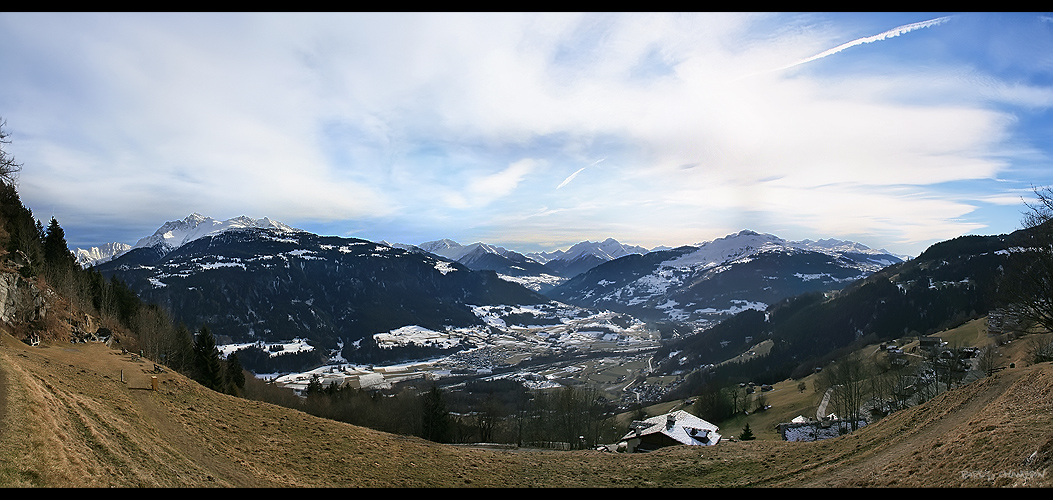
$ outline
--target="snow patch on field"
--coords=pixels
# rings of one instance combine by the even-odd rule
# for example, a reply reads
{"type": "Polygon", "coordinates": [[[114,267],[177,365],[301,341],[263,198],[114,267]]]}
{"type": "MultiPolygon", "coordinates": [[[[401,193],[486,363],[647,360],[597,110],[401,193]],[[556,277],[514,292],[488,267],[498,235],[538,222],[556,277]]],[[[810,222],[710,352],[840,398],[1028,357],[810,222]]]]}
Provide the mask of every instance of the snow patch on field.
{"type": "Polygon", "coordinates": [[[409,325],[384,333],[373,334],[373,337],[379,347],[387,349],[412,345],[448,349],[454,347],[460,343],[460,339],[453,338],[447,333],[439,332],[415,325],[409,325]]]}
{"type": "Polygon", "coordinates": [[[539,291],[547,285],[553,287],[558,286],[569,279],[554,275],[544,274],[533,276],[514,276],[498,274],[498,278],[519,284],[534,291],[539,291]]]}
{"type": "Polygon", "coordinates": [[[221,345],[217,346],[220,356],[225,359],[229,354],[238,350],[250,347],[257,347],[269,353],[269,357],[274,357],[282,354],[314,351],[314,347],[307,343],[306,339],[295,338],[291,340],[283,342],[257,342],[230,344],[221,345]]]}

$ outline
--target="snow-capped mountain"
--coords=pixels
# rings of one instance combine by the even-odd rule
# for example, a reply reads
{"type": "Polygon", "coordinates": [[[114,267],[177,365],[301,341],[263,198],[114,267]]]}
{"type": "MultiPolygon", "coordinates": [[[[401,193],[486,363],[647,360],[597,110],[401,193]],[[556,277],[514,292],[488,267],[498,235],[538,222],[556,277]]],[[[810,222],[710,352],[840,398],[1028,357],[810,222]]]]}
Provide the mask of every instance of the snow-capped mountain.
{"type": "Polygon", "coordinates": [[[454,328],[486,326],[471,307],[505,304],[535,304],[547,302],[544,297],[500,278],[492,271],[474,271],[461,264],[427,254],[408,251],[360,239],[315,235],[266,218],[257,220],[242,217],[221,222],[195,214],[183,220],[169,222],[116,259],[96,267],[106,276],[117,275],[146,301],[161,305],[179,320],[192,328],[207,324],[216,335],[229,336],[233,341],[284,340],[300,336],[334,351],[342,345],[344,359],[370,360],[426,354],[427,349],[396,352],[377,345],[373,336],[411,325],[438,331],[454,328]]]}
{"type": "Polygon", "coordinates": [[[632,254],[645,254],[649,251],[643,247],[622,244],[611,237],[601,242],[582,241],[576,244],[565,251],[559,250],[552,252],[545,252],[533,253],[526,255],[543,264],[555,273],[568,278],[575,276],[602,263],[632,254]]]}
{"type": "MultiPolygon", "coordinates": [[[[968,320],[986,315],[1003,303],[1005,271],[1030,259],[1017,249],[1032,237],[1026,229],[1009,234],[986,236],[970,235],[936,243],[917,256],[885,268],[842,288],[835,294],[815,294],[795,296],[775,303],[765,311],[745,311],[709,329],[668,343],[655,352],[655,373],[668,374],[723,361],[755,344],[758,339],[769,339],[780,348],[773,350],[758,372],[789,364],[800,374],[812,372],[827,354],[863,338],[873,345],[883,341],[903,338],[905,332],[929,334],[957,326],[968,320]]],[[[851,253],[865,249],[824,240],[819,246],[851,253]]]]}
{"type": "Polygon", "coordinates": [[[468,245],[462,245],[452,240],[446,239],[422,243],[417,246],[422,250],[454,260],[459,261],[466,258],[471,259],[478,259],[481,255],[491,254],[501,256],[508,256],[512,254],[520,255],[504,248],[479,242],[468,245]]]}
{"type": "Polygon", "coordinates": [[[273,229],[283,233],[297,232],[301,231],[277,221],[273,221],[268,218],[254,219],[242,216],[222,221],[194,213],[181,220],[167,222],[151,235],[140,239],[131,248],[156,248],[168,252],[197,239],[230,230],[254,228],[261,229],[273,229]]]}
{"type": "Polygon", "coordinates": [[[118,242],[113,242],[96,247],[92,247],[88,249],[77,248],[74,252],[77,262],[82,268],[86,268],[106,262],[118,256],[131,249],[130,245],[118,242]]]}
{"type": "Polygon", "coordinates": [[[526,255],[544,264],[554,260],[570,261],[587,254],[599,257],[606,261],[622,257],[629,254],[644,254],[649,251],[643,247],[623,244],[612,238],[609,238],[601,242],[583,241],[574,245],[567,250],[556,250],[552,252],[539,252],[526,255]]]}
{"type": "Polygon", "coordinates": [[[697,245],[639,255],[630,255],[599,265],[546,293],[549,298],[585,307],[607,308],[632,314],[641,318],[710,323],[746,309],[762,309],[783,298],[807,292],[835,290],[902,260],[884,251],[876,251],[856,243],[830,240],[791,242],[773,235],[744,231],[697,245]]]}
{"type": "Polygon", "coordinates": [[[759,253],[780,251],[791,252],[795,249],[821,253],[839,258],[846,258],[852,262],[851,266],[870,273],[903,260],[884,250],[873,250],[866,246],[855,242],[830,239],[815,241],[808,240],[798,241],[788,241],[770,234],[763,234],[748,230],[744,230],[739,233],[699,244],[696,251],[669,262],[662,264],[667,267],[682,267],[686,266],[707,268],[759,253]]]}
{"type": "Polygon", "coordinates": [[[906,255],[894,254],[884,249],[875,250],[865,245],[856,242],[834,239],[830,238],[813,241],[807,239],[788,243],[799,247],[800,248],[828,253],[832,253],[844,255],[852,254],[867,255],[872,256],[864,259],[869,259],[876,265],[884,267],[893,263],[910,260],[911,256],[906,255]],[[888,256],[894,257],[898,261],[888,262],[888,256]]]}
{"type": "Polygon", "coordinates": [[[421,250],[462,264],[473,270],[489,270],[497,272],[502,279],[520,284],[535,291],[546,291],[566,280],[540,263],[522,254],[500,247],[480,242],[467,245],[462,245],[452,240],[443,239],[423,243],[416,246],[421,250]]]}

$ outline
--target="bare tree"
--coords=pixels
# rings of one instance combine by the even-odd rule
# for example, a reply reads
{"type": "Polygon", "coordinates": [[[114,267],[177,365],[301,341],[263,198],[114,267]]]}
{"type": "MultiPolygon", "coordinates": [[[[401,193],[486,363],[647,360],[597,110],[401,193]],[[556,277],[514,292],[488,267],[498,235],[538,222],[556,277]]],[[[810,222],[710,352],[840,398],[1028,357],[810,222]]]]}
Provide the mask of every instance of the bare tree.
{"type": "Polygon", "coordinates": [[[1049,361],[1053,361],[1053,337],[1043,336],[1039,336],[1031,339],[1028,345],[1027,352],[1031,363],[1039,363],[1049,361]]]}
{"type": "Polygon", "coordinates": [[[0,119],[0,183],[14,185],[17,181],[18,175],[22,168],[22,164],[15,161],[13,156],[10,156],[4,149],[4,144],[10,144],[9,134],[2,129],[6,124],[6,120],[0,119]]]}
{"type": "Polygon", "coordinates": [[[999,363],[999,355],[997,347],[995,343],[990,343],[981,349],[978,359],[978,366],[988,377],[997,371],[999,363]]]}
{"type": "Polygon", "coordinates": [[[831,399],[836,412],[841,419],[849,421],[853,431],[858,428],[858,423],[862,418],[862,408],[864,404],[870,397],[869,371],[860,355],[856,353],[846,357],[824,370],[821,376],[825,386],[834,388],[831,399]]]}
{"type": "Polygon", "coordinates": [[[1024,325],[1038,325],[1049,331],[1053,331],[1053,188],[1048,187],[1043,189],[1033,188],[1038,201],[1032,203],[1024,202],[1028,209],[1022,221],[1025,232],[1025,240],[1019,243],[1023,251],[1014,253],[1001,287],[1009,304],[1009,314],[1016,320],[1024,325]]]}

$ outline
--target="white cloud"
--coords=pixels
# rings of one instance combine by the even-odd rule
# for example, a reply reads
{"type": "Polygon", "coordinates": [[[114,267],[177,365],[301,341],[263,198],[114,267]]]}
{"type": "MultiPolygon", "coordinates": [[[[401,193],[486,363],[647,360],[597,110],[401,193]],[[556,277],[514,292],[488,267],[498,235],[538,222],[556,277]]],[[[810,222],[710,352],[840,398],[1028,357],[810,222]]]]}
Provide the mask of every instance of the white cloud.
{"type": "MultiPolygon", "coordinates": [[[[905,25],[817,52],[844,37],[835,22],[809,15],[745,14],[418,14],[28,15],[0,14],[0,60],[10,69],[0,76],[0,104],[10,124],[30,136],[16,156],[27,164],[21,184],[37,200],[62,199],[72,213],[131,212],[149,203],[149,216],[165,220],[197,211],[218,217],[245,213],[287,220],[383,219],[397,225],[426,213],[438,232],[453,230],[444,224],[479,225],[530,219],[529,231],[581,230],[635,230],[653,237],[745,225],[745,213],[782,224],[813,227],[817,238],[862,227],[904,241],[969,229],[960,219],[974,207],[938,186],[958,181],[1000,178],[1014,159],[1039,148],[1013,140],[1019,116],[1000,105],[1043,110],[1053,105],[1053,91],[1038,80],[1009,80],[949,61],[939,64],[907,61],[870,70],[762,72],[772,67],[791,68],[848,49],[925,29],[933,37],[955,28],[945,17],[905,25]],[[573,200],[563,191],[599,157],[612,160],[575,185],[573,200]],[[542,172],[573,172],[556,186],[542,172]],[[921,196],[900,196],[905,185],[921,196]],[[485,208],[470,218],[462,211],[485,208]]],[[[893,44],[873,44],[843,54],[863,57],[893,44]]],[[[512,225],[505,235],[528,228],[512,225]]]]}
{"type": "Polygon", "coordinates": [[[526,158],[515,162],[498,172],[473,178],[469,181],[463,192],[455,192],[447,197],[447,201],[453,208],[477,208],[486,206],[498,199],[509,195],[514,191],[526,175],[533,171],[540,164],[537,160],[526,158]]]}

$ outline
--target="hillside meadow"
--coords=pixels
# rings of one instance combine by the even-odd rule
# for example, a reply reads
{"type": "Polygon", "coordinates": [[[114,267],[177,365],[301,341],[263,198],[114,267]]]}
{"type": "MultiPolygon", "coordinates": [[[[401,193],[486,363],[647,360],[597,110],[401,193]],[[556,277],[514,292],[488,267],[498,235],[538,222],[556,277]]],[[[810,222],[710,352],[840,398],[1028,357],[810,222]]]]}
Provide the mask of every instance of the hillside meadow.
{"type": "MultiPolygon", "coordinates": [[[[765,436],[750,442],[723,441],[715,447],[673,447],[646,454],[631,455],[593,451],[496,450],[439,444],[318,418],[299,411],[216,393],[170,370],[153,374],[153,364],[98,343],[25,345],[5,332],[0,336],[0,487],[649,487],[1024,486],[1053,486],[1048,470],[1053,463],[1053,364],[1016,367],[940,395],[925,404],[895,413],[853,434],[815,443],[787,443],[765,436]],[[151,389],[156,375],[158,391],[151,389]]],[[[775,409],[778,393],[801,393],[795,388],[778,388],[770,394],[775,409]]]]}

